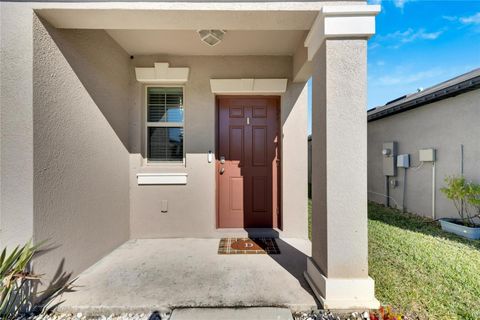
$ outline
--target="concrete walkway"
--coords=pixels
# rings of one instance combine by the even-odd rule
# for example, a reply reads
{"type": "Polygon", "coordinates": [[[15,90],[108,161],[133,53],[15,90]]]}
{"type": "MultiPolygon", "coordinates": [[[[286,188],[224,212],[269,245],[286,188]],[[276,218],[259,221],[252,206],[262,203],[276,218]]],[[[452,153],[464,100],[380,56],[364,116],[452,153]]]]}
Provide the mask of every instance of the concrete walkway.
{"type": "Polygon", "coordinates": [[[173,312],[169,320],[213,320],[217,319],[228,320],[294,320],[290,310],[283,308],[264,308],[243,308],[239,309],[211,308],[198,308],[176,309],[173,312]]]}
{"type": "Polygon", "coordinates": [[[63,294],[64,302],[58,310],[66,312],[76,312],[81,311],[87,314],[106,314],[124,312],[150,312],[154,310],[165,312],[178,308],[207,307],[285,307],[295,311],[302,311],[317,307],[317,303],[303,276],[306,265],[306,259],[311,250],[309,241],[301,239],[276,239],[282,254],[278,255],[217,255],[219,239],[147,239],[143,240],[130,240],[81,274],[76,282],[77,291],[63,294]]]}

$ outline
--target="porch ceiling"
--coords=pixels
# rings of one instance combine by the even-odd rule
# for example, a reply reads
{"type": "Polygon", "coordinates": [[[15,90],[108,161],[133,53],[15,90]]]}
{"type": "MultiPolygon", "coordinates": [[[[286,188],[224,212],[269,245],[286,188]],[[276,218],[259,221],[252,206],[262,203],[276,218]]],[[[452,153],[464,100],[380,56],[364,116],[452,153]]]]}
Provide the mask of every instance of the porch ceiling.
{"type": "Polygon", "coordinates": [[[200,10],[186,9],[180,10],[176,8],[164,9],[91,9],[69,9],[61,8],[39,9],[35,12],[55,27],[69,29],[105,29],[130,55],[166,54],[173,55],[294,55],[298,48],[302,47],[307,34],[319,12],[315,7],[309,8],[280,7],[276,8],[266,8],[262,5],[251,5],[251,8],[237,8],[221,9],[211,4],[200,10]],[[214,47],[210,47],[201,41],[196,31],[200,29],[222,29],[227,31],[222,42],[214,47]]]}
{"type": "Polygon", "coordinates": [[[298,30],[258,30],[254,31],[244,30],[227,30],[222,41],[214,47],[209,46],[201,41],[199,36],[195,30],[107,30],[111,37],[131,55],[167,54],[170,55],[293,55],[298,47],[302,45],[308,31],[298,30]]]}

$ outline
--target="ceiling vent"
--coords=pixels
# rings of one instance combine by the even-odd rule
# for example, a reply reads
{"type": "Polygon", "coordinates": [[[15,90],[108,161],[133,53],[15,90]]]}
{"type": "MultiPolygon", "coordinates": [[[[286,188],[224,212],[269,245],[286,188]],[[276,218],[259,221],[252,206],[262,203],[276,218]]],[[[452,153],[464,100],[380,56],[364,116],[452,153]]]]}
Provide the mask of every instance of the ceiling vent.
{"type": "Polygon", "coordinates": [[[210,46],[214,46],[221,42],[226,31],[222,30],[197,30],[198,33],[202,41],[209,45],[210,46]]]}

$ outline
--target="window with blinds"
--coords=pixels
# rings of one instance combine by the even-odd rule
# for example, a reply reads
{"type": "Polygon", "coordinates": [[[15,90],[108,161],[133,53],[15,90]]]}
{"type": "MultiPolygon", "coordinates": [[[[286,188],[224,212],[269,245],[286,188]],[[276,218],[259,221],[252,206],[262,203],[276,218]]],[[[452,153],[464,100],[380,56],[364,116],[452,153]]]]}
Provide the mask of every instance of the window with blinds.
{"type": "Polygon", "coordinates": [[[183,87],[147,87],[147,157],[149,161],[168,162],[183,162],[184,119],[183,91],[183,87]]]}

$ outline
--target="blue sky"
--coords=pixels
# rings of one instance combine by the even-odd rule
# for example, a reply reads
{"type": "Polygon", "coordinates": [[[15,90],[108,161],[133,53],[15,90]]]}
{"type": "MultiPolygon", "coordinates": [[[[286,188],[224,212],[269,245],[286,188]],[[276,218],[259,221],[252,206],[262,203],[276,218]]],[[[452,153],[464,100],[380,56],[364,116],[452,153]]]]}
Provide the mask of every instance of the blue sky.
{"type": "Polygon", "coordinates": [[[368,42],[368,98],[367,109],[382,105],[389,101],[406,94],[414,92],[419,88],[426,88],[476,68],[480,68],[480,0],[466,1],[459,0],[455,1],[389,0],[367,0],[373,4],[381,4],[383,10],[376,18],[376,34],[368,42]]]}
{"type": "Polygon", "coordinates": [[[371,0],[370,3],[381,3],[382,11],[376,18],[376,35],[371,38],[368,44],[368,108],[382,105],[391,100],[408,93],[414,92],[419,87],[425,88],[476,68],[480,67],[480,1],[415,1],[401,0],[385,1],[371,0]]]}

